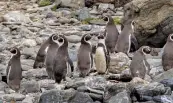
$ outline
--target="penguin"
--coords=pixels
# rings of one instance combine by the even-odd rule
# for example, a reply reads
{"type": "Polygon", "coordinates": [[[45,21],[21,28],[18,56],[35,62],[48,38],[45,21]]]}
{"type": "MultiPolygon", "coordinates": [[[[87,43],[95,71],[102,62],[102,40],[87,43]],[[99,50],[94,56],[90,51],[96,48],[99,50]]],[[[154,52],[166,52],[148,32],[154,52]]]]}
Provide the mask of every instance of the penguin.
{"type": "Polygon", "coordinates": [[[20,84],[22,77],[22,70],[20,58],[21,54],[18,48],[17,47],[13,47],[10,51],[12,54],[11,58],[8,63],[8,65],[6,71],[7,79],[7,83],[11,89],[12,89],[17,92],[20,88],[20,84]]]}
{"type": "Polygon", "coordinates": [[[56,53],[54,62],[53,67],[54,76],[55,80],[56,83],[60,83],[63,78],[64,82],[66,79],[67,70],[69,69],[72,62],[69,62],[68,46],[68,42],[67,38],[63,35],[59,35],[58,38],[58,40],[56,42],[58,43],[59,47],[56,53]]]}
{"type": "Polygon", "coordinates": [[[119,33],[117,28],[115,24],[114,25],[114,21],[113,18],[109,15],[105,17],[104,20],[108,22],[107,23],[105,29],[105,33],[104,34],[106,38],[105,40],[105,44],[107,48],[109,54],[110,53],[115,53],[115,48],[118,38],[119,33]]]}
{"type": "Polygon", "coordinates": [[[53,67],[54,59],[54,58],[56,54],[56,52],[59,46],[57,42],[56,42],[58,39],[58,35],[54,34],[52,35],[51,36],[49,42],[49,46],[48,46],[45,60],[46,70],[48,75],[50,79],[54,79],[53,67]]]}
{"type": "Polygon", "coordinates": [[[134,77],[139,77],[143,79],[144,79],[146,75],[148,75],[150,70],[150,66],[148,62],[147,61],[145,56],[148,54],[150,54],[151,50],[152,49],[148,46],[143,46],[139,48],[135,53],[133,59],[132,57],[132,61],[130,65],[130,70],[133,78],[134,77]]]}
{"type": "Polygon", "coordinates": [[[173,34],[170,34],[167,39],[167,41],[164,47],[162,57],[162,65],[164,70],[166,71],[173,68],[173,52],[172,54],[173,47],[173,34]]]}
{"type": "Polygon", "coordinates": [[[109,59],[108,55],[105,43],[105,36],[103,34],[99,34],[97,38],[98,38],[98,43],[96,48],[95,59],[95,63],[98,75],[99,74],[105,74],[108,68],[109,64],[109,61],[110,57],[109,59]]]}
{"type": "Polygon", "coordinates": [[[129,55],[132,44],[132,42],[135,43],[135,49],[136,51],[138,47],[138,43],[133,33],[134,33],[134,21],[128,21],[124,26],[123,30],[122,31],[118,37],[118,38],[115,49],[116,49],[116,52],[122,52],[128,55],[129,57],[130,55],[130,53],[129,55]]]}
{"type": "Polygon", "coordinates": [[[84,34],[81,39],[81,44],[78,51],[77,58],[78,59],[77,62],[77,67],[79,71],[80,75],[78,76],[83,77],[84,77],[88,75],[89,74],[91,69],[92,69],[93,63],[93,59],[92,50],[91,41],[90,41],[92,38],[93,37],[89,34],[84,34]]]}
{"type": "Polygon", "coordinates": [[[42,68],[44,65],[45,60],[47,52],[48,47],[49,45],[49,41],[51,37],[49,37],[41,46],[38,52],[37,51],[37,55],[33,66],[34,69],[38,68],[42,68]]]}

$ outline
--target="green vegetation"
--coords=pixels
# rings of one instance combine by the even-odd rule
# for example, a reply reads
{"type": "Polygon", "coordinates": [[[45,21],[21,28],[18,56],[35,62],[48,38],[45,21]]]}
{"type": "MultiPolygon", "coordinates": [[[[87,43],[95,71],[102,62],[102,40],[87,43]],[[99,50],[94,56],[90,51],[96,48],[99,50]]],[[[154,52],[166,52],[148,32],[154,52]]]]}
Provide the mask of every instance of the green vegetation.
{"type": "Polygon", "coordinates": [[[88,18],[84,20],[83,19],[82,24],[89,24],[89,22],[93,20],[96,21],[104,21],[102,19],[98,18],[88,18]]]}
{"type": "Polygon", "coordinates": [[[121,19],[118,17],[114,17],[116,18],[113,18],[115,24],[121,24],[121,19]]]}
{"type": "Polygon", "coordinates": [[[50,0],[40,0],[38,4],[40,7],[50,5],[52,4],[50,0]]]}
{"type": "MultiPolygon", "coordinates": [[[[99,18],[88,18],[84,20],[83,19],[82,24],[89,24],[89,22],[93,20],[97,22],[97,21],[100,22],[98,21],[103,21],[103,19],[99,18]]],[[[116,18],[113,18],[115,24],[121,24],[121,19],[118,17],[114,17],[116,18]]]]}
{"type": "Polygon", "coordinates": [[[51,9],[52,11],[56,11],[57,7],[57,5],[54,5],[51,9]]]}

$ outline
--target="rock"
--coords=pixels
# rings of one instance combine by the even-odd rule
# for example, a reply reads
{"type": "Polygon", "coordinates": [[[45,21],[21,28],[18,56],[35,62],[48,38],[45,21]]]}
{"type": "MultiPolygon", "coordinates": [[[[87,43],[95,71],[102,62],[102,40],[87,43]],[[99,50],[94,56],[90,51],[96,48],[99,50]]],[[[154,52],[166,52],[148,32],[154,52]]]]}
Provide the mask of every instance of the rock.
{"type": "Polygon", "coordinates": [[[114,9],[114,5],[112,4],[100,3],[98,9],[98,10],[103,11],[110,9],[113,10],[114,9]]]}
{"type": "Polygon", "coordinates": [[[25,78],[38,78],[42,79],[48,77],[46,70],[47,69],[31,69],[27,71],[23,71],[22,74],[22,76],[25,78]]]}
{"type": "Polygon", "coordinates": [[[0,84],[0,91],[4,91],[6,87],[7,89],[8,85],[4,82],[1,81],[0,84]]]}
{"type": "Polygon", "coordinates": [[[165,79],[160,82],[161,83],[165,85],[166,87],[170,87],[173,92],[173,78],[168,78],[170,79],[165,79]]]}
{"type": "Polygon", "coordinates": [[[121,73],[121,72],[129,67],[131,61],[130,61],[129,57],[125,54],[120,52],[121,53],[118,53],[111,55],[110,56],[111,59],[110,60],[109,72],[114,73],[121,73]]]}
{"type": "Polygon", "coordinates": [[[66,102],[71,103],[67,101],[70,101],[68,100],[75,96],[76,92],[76,91],[72,89],[64,90],[57,90],[53,89],[55,90],[50,90],[43,93],[40,97],[39,103],[54,103],[52,102],[56,103],[60,103],[59,102],[63,103],[66,102]]]}
{"type": "Polygon", "coordinates": [[[8,67],[4,66],[6,65],[0,64],[0,74],[2,75],[6,75],[6,68],[8,67]]]}
{"type": "MultiPolygon", "coordinates": [[[[117,84],[108,85],[105,90],[104,97],[104,101],[108,103],[109,103],[109,102],[109,101],[113,99],[112,97],[117,95],[119,93],[125,91],[129,93],[131,92],[129,90],[130,86],[128,86],[128,88],[126,83],[115,83],[117,84]]],[[[114,102],[110,102],[111,103],[112,103],[114,102]]]]}
{"type": "Polygon", "coordinates": [[[80,21],[86,20],[86,19],[90,18],[90,14],[88,8],[85,7],[83,8],[79,11],[78,18],[80,21]]]}
{"type": "Polygon", "coordinates": [[[25,97],[25,96],[21,94],[15,93],[11,93],[13,94],[7,94],[3,95],[3,99],[6,101],[8,101],[8,102],[13,100],[17,101],[21,101],[26,98],[25,97]]]}
{"type": "Polygon", "coordinates": [[[25,39],[24,41],[23,39],[22,45],[28,47],[33,47],[37,45],[36,41],[32,39],[25,39]]]}
{"type": "Polygon", "coordinates": [[[142,79],[138,77],[134,77],[130,82],[130,83],[135,84],[144,84],[148,85],[149,83],[149,82],[142,79]]]}
{"type": "MultiPolygon", "coordinates": [[[[65,7],[76,8],[84,7],[84,0],[61,0],[61,7],[65,7]]],[[[60,0],[56,0],[58,1],[60,0]]]]}
{"type": "Polygon", "coordinates": [[[70,36],[66,36],[69,42],[72,43],[79,43],[81,41],[81,37],[80,37],[76,35],[72,35],[70,36]]]}
{"type": "Polygon", "coordinates": [[[90,31],[92,29],[92,25],[84,25],[80,27],[83,31],[90,31]]]}
{"type": "Polygon", "coordinates": [[[22,69],[23,71],[27,71],[34,68],[33,67],[34,60],[28,59],[22,59],[21,61],[22,69]]]}
{"type": "Polygon", "coordinates": [[[167,95],[163,95],[161,96],[157,96],[153,97],[153,101],[157,102],[158,103],[173,103],[173,96],[167,95]]]}
{"type": "Polygon", "coordinates": [[[38,81],[39,84],[41,88],[44,88],[48,90],[56,88],[55,87],[55,81],[53,80],[46,79],[38,81]]]}
{"type": "Polygon", "coordinates": [[[4,20],[7,22],[18,22],[23,23],[21,22],[25,23],[28,23],[32,21],[22,13],[19,11],[11,11],[9,12],[3,16],[4,20]]]}
{"type": "Polygon", "coordinates": [[[140,98],[141,97],[149,96],[150,97],[161,95],[165,95],[163,94],[168,95],[172,94],[171,93],[171,92],[170,88],[165,88],[163,84],[155,82],[151,83],[147,85],[139,85],[134,87],[135,89],[135,93],[133,94],[136,94],[136,97],[140,97],[138,99],[140,100],[145,98],[140,98]]]}
{"type": "Polygon", "coordinates": [[[99,94],[91,93],[87,93],[94,101],[98,100],[99,101],[103,101],[103,95],[99,94]]]}
{"type": "Polygon", "coordinates": [[[172,0],[167,0],[166,4],[165,1],[166,0],[160,0],[158,3],[157,0],[135,0],[125,5],[124,10],[124,18],[122,21],[123,25],[126,21],[127,23],[127,20],[132,19],[135,21],[135,31],[134,33],[140,46],[146,45],[154,47],[159,48],[163,47],[166,42],[168,35],[172,33],[173,31],[172,25],[173,21],[173,16],[172,18],[173,12],[173,4],[172,0]],[[160,18],[159,19],[154,15],[159,15],[160,18]]]}
{"type": "MultiPolygon", "coordinates": [[[[26,57],[24,58],[30,58],[34,59],[36,56],[35,50],[32,48],[25,47],[22,51],[21,53],[26,57]]],[[[31,45],[32,45],[32,44],[31,43],[31,45]]]]}
{"type": "Polygon", "coordinates": [[[158,82],[159,82],[165,79],[169,79],[173,77],[173,69],[171,69],[169,70],[164,72],[158,75],[153,78],[153,81],[158,82]]]}
{"type": "Polygon", "coordinates": [[[119,93],[114,96],[113,96],[108,100],[109,101],[105,103],[133,103],[131,102],[130,93],[129,95],[125,89],[124,91],[123,91],[119,93]]]}
{"type": "Polygon", "coordinates": [[[21,85],[21,89],[20,90],[25,93],[33,93],[41,91],[40,90],[40,86],[38,82],[34,80],[29,80],[31,81],[22,82],[21,85]]]}
{"type": "Polygon", "coordinates": [[[21,102],[24,103],[34,103],[34,97],[28,96],[27,94],[26,98],[21,102]]]}
{"type": "Polygon", "coordinates": [[[68,102],[69,103],[92,103],[93,101],[89,95],[85,93],[79,92],[77,92],[73,98],[73,99],[68,102]]]}

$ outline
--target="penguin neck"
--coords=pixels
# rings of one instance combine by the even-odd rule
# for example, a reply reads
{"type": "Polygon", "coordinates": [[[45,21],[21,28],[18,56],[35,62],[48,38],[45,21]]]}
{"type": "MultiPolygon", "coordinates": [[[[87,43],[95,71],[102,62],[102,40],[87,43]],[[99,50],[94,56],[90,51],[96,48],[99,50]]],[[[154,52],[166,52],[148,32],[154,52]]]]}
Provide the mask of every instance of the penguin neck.
{"type": "Polygon", "coordinates": [[[109,18],[108,23],[107,21],[107,25],[115,25],[114,22],[113,18],[109,18]]]}

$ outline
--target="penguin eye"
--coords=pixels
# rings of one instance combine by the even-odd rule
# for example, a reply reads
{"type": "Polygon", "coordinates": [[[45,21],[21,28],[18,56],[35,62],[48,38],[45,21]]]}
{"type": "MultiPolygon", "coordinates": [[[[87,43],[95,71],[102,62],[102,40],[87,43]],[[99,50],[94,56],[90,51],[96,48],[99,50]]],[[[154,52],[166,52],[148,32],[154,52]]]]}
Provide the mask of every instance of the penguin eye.
{"type": "Polygon", "coordinates": [[[53,40],[57,40],[59,38],[57,36],[53,36],[53,40]]]}
{"type": "Polygon", "coordinates": [[[63,38],[59,38],[58,42],[59,40],[59,42],[63,42],[63,38]]]}
{"type": "Polygon", "coordinates": [[[144,53],[149,54],[151,52],[150,48],[144,48],[143,51],[144,53]]]}
{"type": "Polygon", "coordinates": [[[85,39],[87,41],[91,39],[91,36],[86,36],[85,39]]]}
{"type": "Polygon", "coordinates": [[[16,49],[12,49],[10,52],[14,54],[18,53],[17,52],[17,50],[16,49]]]}
{"type": "Polygon", "coordinates": [[[170,38],[173,42],[173,33],[170,37],[170,38]]]}

